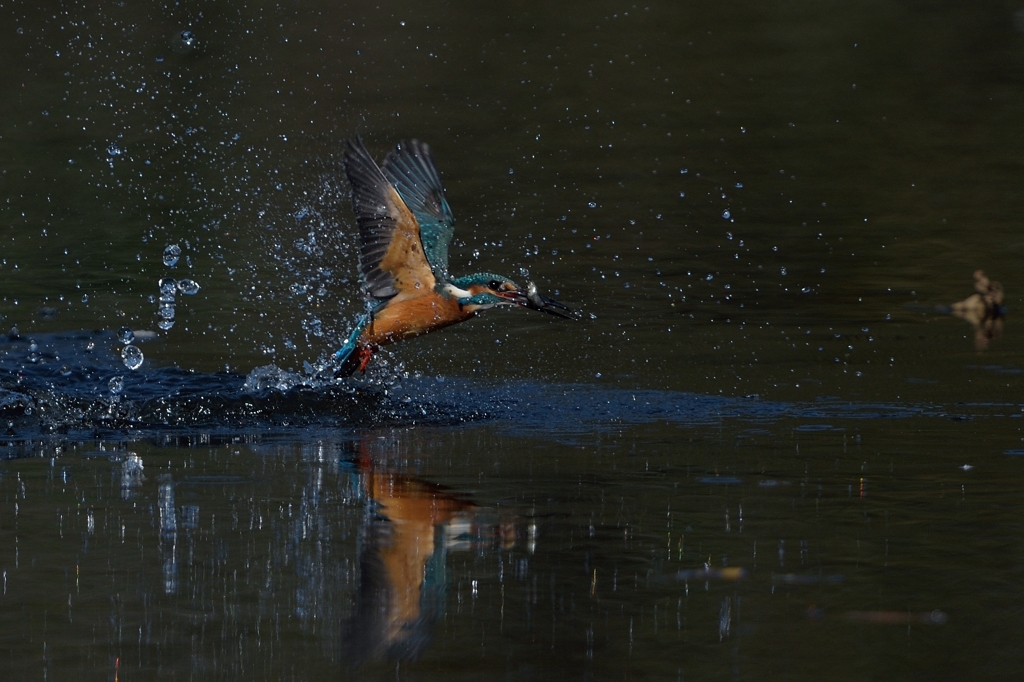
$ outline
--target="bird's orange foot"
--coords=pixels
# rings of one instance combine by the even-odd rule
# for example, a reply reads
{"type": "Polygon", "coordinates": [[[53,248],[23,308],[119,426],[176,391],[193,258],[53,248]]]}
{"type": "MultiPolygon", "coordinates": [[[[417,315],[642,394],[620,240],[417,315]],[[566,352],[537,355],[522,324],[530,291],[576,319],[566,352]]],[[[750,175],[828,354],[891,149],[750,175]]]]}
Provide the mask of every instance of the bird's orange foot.
{"type": "Polygon", "coordinates": [[[373,355],[373,350],[370,348],[359,348],[359,367],[357,371],[364,372],[369,363],[369,362],[373,355]]]}

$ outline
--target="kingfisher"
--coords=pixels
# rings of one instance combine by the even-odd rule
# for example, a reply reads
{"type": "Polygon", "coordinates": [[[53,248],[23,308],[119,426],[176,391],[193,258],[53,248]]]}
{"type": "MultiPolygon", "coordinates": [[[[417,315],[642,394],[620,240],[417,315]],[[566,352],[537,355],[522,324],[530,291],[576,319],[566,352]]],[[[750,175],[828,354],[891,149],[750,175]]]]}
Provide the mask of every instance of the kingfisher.
{"type": "Polygon", "coordinates": [[[376,350],[382,346],[409,339],[473,318],[480,311],[499,306],[519,306],[573,320],[573,311],[560,302],[541,295],[532,281],[524,288],[505,276],[483,272],[452,279],[448,271],[449,246],[454,232],[454,220],[429,145],[415,140],[400,142],[378,167],[359,136],[347,141],[344,164],[352,190],[352,202],[359,233],[359,276],[369,312],[360,316],[344,344],[334,355],[338,375],[347,376],[364,371],[376,350]]]}

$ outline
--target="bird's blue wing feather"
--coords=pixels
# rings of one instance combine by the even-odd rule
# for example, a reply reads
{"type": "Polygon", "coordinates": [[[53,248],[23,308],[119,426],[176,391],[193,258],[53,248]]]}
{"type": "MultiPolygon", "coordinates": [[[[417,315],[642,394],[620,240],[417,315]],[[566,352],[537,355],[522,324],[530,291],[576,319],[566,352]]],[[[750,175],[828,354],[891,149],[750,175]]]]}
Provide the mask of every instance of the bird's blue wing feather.
{"type": "Polygon", "coordinates": [[[446,281],[448,266],[448,250],[454,231],[454,217],[444,195],[443,186],[428,145],[415,140],[399,143],[380,166],[384,175],[395,188],[419,223],[420,237],[427,260],[436,278],[446,281]]]}

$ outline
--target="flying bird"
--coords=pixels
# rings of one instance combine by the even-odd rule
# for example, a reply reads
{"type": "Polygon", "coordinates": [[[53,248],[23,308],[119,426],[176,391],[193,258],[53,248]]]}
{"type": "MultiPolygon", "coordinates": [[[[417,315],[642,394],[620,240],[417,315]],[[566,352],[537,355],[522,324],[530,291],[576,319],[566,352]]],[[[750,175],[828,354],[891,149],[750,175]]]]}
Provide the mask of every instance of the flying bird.
{"type": "Polygon", "coordinates": [[[574,312],[562,303],[541,295],[532,281],[524,288],[502,275],[481,272],[452,279],[448,271],[448,253],[454,230],[454,219],[430,150],[427,144],[414,140],[400,142],[378,167],[358,136],[348,141],[344,165],[352,190],[352,202],[359,233],[359,271],[362,288],[368,304],[368,312],[360,316],[343,346],[334,355],[339,375],[347,376],[364,371],[376,350],[382,346],[412,338],[473,318],[479,311],[499,306],[517,305],[572,320],[574,312]]]}

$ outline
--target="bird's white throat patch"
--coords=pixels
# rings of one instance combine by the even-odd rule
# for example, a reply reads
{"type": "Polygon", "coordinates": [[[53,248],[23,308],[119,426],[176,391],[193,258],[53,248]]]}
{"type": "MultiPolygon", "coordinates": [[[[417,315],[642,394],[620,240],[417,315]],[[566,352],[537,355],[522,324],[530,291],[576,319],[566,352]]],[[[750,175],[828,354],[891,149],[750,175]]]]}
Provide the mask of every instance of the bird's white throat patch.
{"type": "Polygon", "coordinates": [[[461,289],[449,282],[445,284],[443,288],[446,294],[454,298],[459,299],[471,298],[474,295],[469,291],[461,289]]]}

